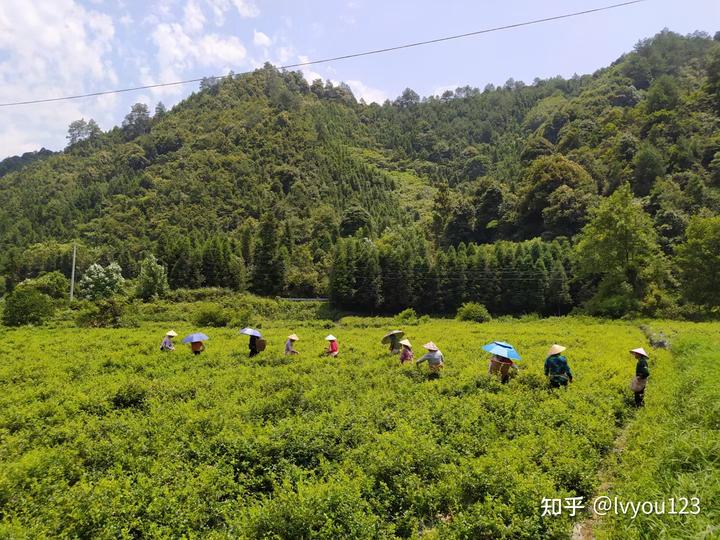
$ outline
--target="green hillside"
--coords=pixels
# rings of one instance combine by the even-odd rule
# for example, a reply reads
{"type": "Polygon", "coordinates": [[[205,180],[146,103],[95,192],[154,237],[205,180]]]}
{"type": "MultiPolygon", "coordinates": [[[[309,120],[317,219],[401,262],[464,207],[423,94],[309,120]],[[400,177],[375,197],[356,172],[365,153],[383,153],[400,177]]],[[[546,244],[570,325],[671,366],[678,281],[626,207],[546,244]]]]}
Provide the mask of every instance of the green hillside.
{"type": "Polygon", "coordinates": [[[543,298],[534,312],[561,312],[595,297],[602,287],[631,288],[630,302],[604,312],[620,313],[647,304],[651,289],[682,302],[694,300],[683,289],[683,275],[639,279],[637,268],[625,268],[612,277],[579,271],[573,253],[576,236],[591,220],[601,201],[627,184],[650,225],[650,240],[672,262],[692,216],[713,217],[720,208],[720,42],[700,33],[683,37],[665,30],[593,75],[523,82],[508,81],[503,87],[465,88],[422,99],[410,88],[392,102],[381,105],[358,103],[347,86],[316,81],[309,85],[299,72],[281,72],[269,65],[252,73],[204,81],[199,91],[169,111],[159,108],[152,117],[144,106],[136,104],[121,126],[106,133],[83,123],[71,125],[72,143],[63,153],[39,159],[0,177],[0,189],[5,203],[0,209],[0,263],[7,287],[58,267],[67,274],[70,242],[80,241],[80,272],[93,262],[118,262],[127,278],[137,277],[143,257],[152,252],[168,270],[171,287],[232,286],[264,294],[327,295],[359,308],[391,310],[397,306],[386,298],[398,263],[416,261],[410,303],[421,309],[448,311],[477,296],[464,293],[433,305],[417,291],[433,289],[426,281],[445,270],[466,280],[491,265],[525,279],[538,278],[543,298]],[[377,267],[377,296],[360,302],[355,290],[333,291],[331,275],[341,238],[370,239],[371,245],[353,261],[357,268],[377,267]],[[494,249],[489,261],[471,261],[482,245],[507,240],[513,255],[501,260],[494,249]],[[551,280],[567,281],[560,294],[548,287],[551,280]],[[231,269],[244,278],[220,278],[231,269]],[[224,264],[206,253],[223,253],[224,264]],[[278,270],[266,280],[269,268],[278,270]]]}

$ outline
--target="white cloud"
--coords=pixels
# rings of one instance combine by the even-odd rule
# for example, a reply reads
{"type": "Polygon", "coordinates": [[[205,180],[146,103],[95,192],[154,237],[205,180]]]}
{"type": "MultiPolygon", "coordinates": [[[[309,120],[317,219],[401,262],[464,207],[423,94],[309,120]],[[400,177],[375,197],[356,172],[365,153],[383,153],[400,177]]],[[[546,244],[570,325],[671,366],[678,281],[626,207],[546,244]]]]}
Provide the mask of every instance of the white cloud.
{"type": "Polygon", "coordinates": [[[241,17],[250,18],[256,17],[260,14],[259,10],[253,1],[254,0],[233,0],[233,3],[241,17]]]}
{"type": "MultiPolygon", "coordinates": [[[[1,0],[0,5],[0,98],[0,103],[84,93],[95,90],[102,90],[117,83],[118,77],[113,67],[111,54],[115,30],[112,20],[106,15],[83,6],[73,0],[39,0],[32,2],[21,0],[1,0]]],[[[84,100],[25,107],[5,108],[0,126],[0,152],[5,156],[44,146],[57,149],[63,145],[68,123],[79,118],[103,118],[114,105],[108,100],[84,100]]]]}
{"type": "MultiPolygon", "coordinates": [[[[375,102],[381,104],[389,98],[386,92],[377,88],[372,87],[359,80],[347,80],[346,83],[351,89],[357,100],[363,99],[368,103],[375,102]]],[[[304,77],[310,83],[318,79],[323,80],[327,80],[328,78],[310,68],[301,68],[304,77]]],[[[298,58],[299,63],[309,62],[309,58],[301,54],[298,58]]],[[[339,85],[341,81],[330,79],[334,85],[339,85]]]]}
{"type": "Polygon", "coordinates": [[[254,45],[262,47],[267,47],[271,45],[272,41],[269,36],[260,31],[254,30],[253,37],[253,41],[254,45]]]}
{"type": "Polygon", "coordinates": [[[237,69],[246,57],[246,50],[240,40],[233,36],[228,38],[223,38],[213,34],[204,36],[199,43],[198,50],[199,53],[196,58],[199,65],[223,67],[230,69],[237,69]]]}
{"type": "Polygon", "coordinates": [[[198,39],[191,38],[184,30],[182,26],[176,23],[163,23],[158,25],[152,35],[153,40],[157,47],[157,59],[162,68],[172,68],[178,72],[196,66],[219,67],[226,67],[236,70],[246,57],[246,49],[237,37],[232,36],[227,38],[214,34],[204,35],[198,39]]]}
{"type": "Polygon", "coordinates": [[[225,13],[229,8],[229,0],[206,0],[207,5],[208,5],[213,13],[214,17],[214,21],[217,26],[223,26],[225,18],[225,13]]]}
{"type": "Polygon", "coordinates": [[[293,48],[289,46],[283,46],[278,48],[276,52],[277,56],[277,62],[281,64],[285,64],[294,57],[295,53],[293,48]]]}
{"type": "Polygon", "coordinates": [[[202,10],[195,0],[188,0],[184,8],[184,21],[183,25],[186,31],[192,33],[200,32],[203,28],[206,20],[202,10]]]}
{"type": "Polygon", "coordinates": [[[234,7],[242,18],[252,18],[257,17],[260,13],[260,11],[254,1],[255,0],[205,0],[213,13],[216,25],[221,26],[225,23],[225,15],[227,11],[234,7]]]}
{"type": "MultiPolygon", "coordinates": [[[[191,37],[179,23],[162,23],[157,26],[152,34],[152,39],[156,46],[156,68],[151,69],[147,63],[141,64],[140,68],[142,85],[148,85],[179,80],[185,77],[185,72],[198,67],[205,68],[207,76],[224,74],[231,70],[240,71],[247,61],[247,51],[241,41],[234,36],[228,37],[211,34],[191,37]]],[[[186,87],[178,85],[150,89],[154,97],[167,99],[166,105],[172,104],[186,92],[186,87]]]]}
{"type": "Polygon", "coordinates": [[[388,96],[385,91],[369,86],[358,80],[348,80],[346,82],[353,92],[353,93],[358,100],[363,99],[368,103],[374,102],[380,104],[387,100],[388,96]]]}

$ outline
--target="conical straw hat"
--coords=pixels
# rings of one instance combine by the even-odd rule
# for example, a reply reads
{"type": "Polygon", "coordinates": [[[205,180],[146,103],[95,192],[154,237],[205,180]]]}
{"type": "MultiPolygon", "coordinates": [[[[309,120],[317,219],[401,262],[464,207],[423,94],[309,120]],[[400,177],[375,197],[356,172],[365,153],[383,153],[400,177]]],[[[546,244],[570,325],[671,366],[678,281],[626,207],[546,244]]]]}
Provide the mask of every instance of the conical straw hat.
{"type": "Polygon", "coordinates": [[[440,349],[431,341],[423,345],[423,349],[424,348],[430,351],[437,351],[440,349]]]}
{"type": "Polygon", "coordinates": [[[337,339],[336,337],[331,334],[327,336],[326,336],[325,340],[332,341],[336,341],[337,339]]]}
{"type": "Polygon", "coordinates": [[[550,356],[558,354],[566,350],[566,347],[557,344],[553,344],[549,350],[548,352],[548,356],[550,356]]]}
{"type": "Polygon", "coordinates": [[[171,337],[176,337],[178,334],[173,330],[169,330],[166,334],[166,336],[171,337]]]}
{"type": "Polygon", "coordinates": [[[407,339],[404,339],[399,341],[400,344],[409,347],[407,348],[412,348],[412,346],[411,342],[407,339]]]}
{"type": "Polygon", "coordinates": [[[644,349],[645,348],[639,347],[641,348],[637,348],[630,351],[632,353],[637,353],[645,357],[645,358],[649,358],[649,356],[644,349]]]}
{"type": "Polygon", "coordinates": [[[300,339],[299,338],[296,334],[292,334],[288,336],[288,339],[292,341],[296,341],[300,339]]]}

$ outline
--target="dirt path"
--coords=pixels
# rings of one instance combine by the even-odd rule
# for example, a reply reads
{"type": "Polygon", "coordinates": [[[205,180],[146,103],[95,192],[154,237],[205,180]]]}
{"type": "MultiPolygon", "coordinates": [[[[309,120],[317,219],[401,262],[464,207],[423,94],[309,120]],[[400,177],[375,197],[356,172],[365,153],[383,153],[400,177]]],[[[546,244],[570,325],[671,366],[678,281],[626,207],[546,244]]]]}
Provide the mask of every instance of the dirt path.
{"type": "MultiPolygon", "coordinates": [[[[627,429],[633,421],[631,419],[623,428],[619,435],[614,442],[613,448],[605,460],[603,467],[599,472],[600,484],[594,496],[608,495],[613,486],[613,472],[615,464],[619,461],[626,444],[627,429]]],[[[587,507],[590,511],[591,515],[582,521],[576,523],[573,529],[571,537],[572,540],[595,540],[596,538],[594,531],[602,518],[593,512],[591,501],[586,501],[587,507]]]]}

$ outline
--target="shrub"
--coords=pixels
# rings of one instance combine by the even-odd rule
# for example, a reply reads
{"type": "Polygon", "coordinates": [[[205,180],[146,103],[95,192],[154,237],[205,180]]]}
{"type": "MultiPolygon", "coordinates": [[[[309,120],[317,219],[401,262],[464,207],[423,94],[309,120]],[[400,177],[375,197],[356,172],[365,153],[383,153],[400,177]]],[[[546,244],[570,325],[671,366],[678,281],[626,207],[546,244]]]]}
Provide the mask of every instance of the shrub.
{"type": "Polygon", "coordinates": [[[79,312],[76,318],[76,323],[80,326],[86,327],[117,328],[124,326],[123,319],[126,309],[126,304],[122,299],[116,298],[112,298],[99,301],[90,305],[79,312]]]}
{"type": "Polygon", "coordinates": [[[396,322],[401,323],[411,323],[416,322],[417,318],[417,313],[413,308],[409,308],[404,310],[397,314],[395,318],[396,322]]]}
{"type": "Polygon", "coordinates": [[[169,289],[166,270],[162,265],[158,264],[157,259],[151,254],[142,261],[140,271],[137,282],[136,295],[143,300],[148,300],[163,297],[169,289]]]}
{"type": "Polygon", "coordinates": [[[175,302],[195,302],[216,299],[228,296],[232,294],[231,290],[226,288],[212,287],[204,287],[206,288],[192,289],[176,289],[169,291],[166,297],[168,301],[175,302]]]}
{"type": "Polygon", "coordinates": [[[18,285],[18,288],[32,288],[55,299],[61,299],[67,297],[69,290],[69,281],[60,271],[53,271],[42,275],[33,279],[26,279],[18,285]]]}
{"type": "Polygon", "coordinates": [[[227,326],[230,321],[231,317],[229,312],[216,305],[208,305],[199,310],[195,316],[194,321],[198,326],[223,327],[227,326]]]}
{"type": "Polygon", "coordinates": [[[474,302],[466,302],[457,310],[456,319],[463,321],[471,321],[480,323],[492,321],[492,317],[484,305],[474,302]]]}
{"type": "Polygon", "coordinates": [[[120,292],[124,283],[121,267],[116,263],[111,263],[106,268],[96,263],[90,266],[79,283],[79,288],[83,296],[91,300],[97,300],[110,297],[120,292]]]}
{"type": "Polygon", "coordinates": [[[258,326],[252,322],[257,319],[257,317],[250,308],[244,308],[239,310],[232,319],[230,326],[237,327],[258,326]]]}
{"type": "Polygon", "coordinates": [[[8,326],[18,326],[28,324],[34,324],[39,325],[44,323],[47,319],[53,315],[55,308],[51,298],[47,295],[33,288],[18,288],[7,296],[3,312],[3,323],[8,326]]]}

